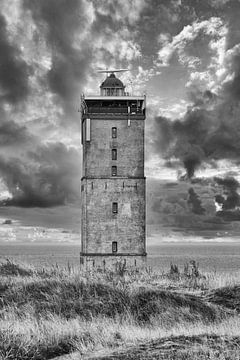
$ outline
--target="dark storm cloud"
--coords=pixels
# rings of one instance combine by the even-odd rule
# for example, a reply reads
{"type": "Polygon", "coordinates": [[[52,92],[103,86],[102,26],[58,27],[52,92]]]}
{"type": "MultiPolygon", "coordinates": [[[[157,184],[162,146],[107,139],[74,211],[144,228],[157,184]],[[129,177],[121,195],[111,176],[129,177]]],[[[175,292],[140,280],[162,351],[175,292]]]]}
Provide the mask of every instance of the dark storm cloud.
{"type": "Polygon", "coordinates": [[[0,84],[1,92],[0,99],[8,102],[14,104],[21,101],[25,99],[28,94],[29,90],[28,85],[28,76],[30,70],[25,61],[21,59],[19,49],[11,44],[8,39],[6,27],[6,22],[4,17],[0,13],[0,84]]]}
{"type": "Polygon", "coordinates": [[[0,158],[0,174],[4,182],[8,189],[12,194],[13,198],[3,202],[6,205],[12,205],[28,207],[38,206],[42,207],[58,205],[71,201],[76,201],[79,197],[79,189],[80,167],[78,164],[80,155],[78,151],[73,148],[67,148],[63,143],[56,143],[43,146],[39,145],[34,152],[30,152],[24,158],[18,157],[0,158]]]}
{"type": "Polygon", "coordinates": [[[186,1],[182,1],[182,4],[178,5],[178,1],[160,0],[150,0],[147,7],[143,11],[139,22],[137,27],[137,31],[141,34],[139,41],[146,52],[155,52],[157,47],[159,46],[158,38],[160,33],[167,33],[173,36],[180,32],[185,25],[189,24],[189,22],[194,20],[196,16],[193,6],[186,1]]]}
{"type": "Polygon", "coordinates": [[[185,168],[187,172],[187,175],[189,179],[192,178],[197,167],[200,166],[203,156],[203,154],[200,149],[195,146],[191,146],[183,156],[183,163],[185,168]]]}
{"type": "Polygon", "coordinates": [[[208,128],[207,120],[203,115],[203,111],[195,110],[197,111],[189,111],[186,115],[183,121],[178,120],[172,121],[169,119],[161,117],[157,117],[155,120],[155,136],[153,146],[154,144],[155,151],[162,153],[165,157],[167,159],[174,157],[181,160],[187,172],[189,178],[193,176],[195,170],[201,163],[205,156],[202,146],[203,143],[206,139],[208,128]]]}
{"type": "MultiPolygon", "coordinates": [[[[235,75],[233,79],[232,81],[227,82],[224,86],[227,96],[233,100],[235,100],[239,101],[240,99],[240,55],[238,54],[234,56],[232,66],[232,72],[233,70],[235,75]]],[[[240,42],[240,32],[239,34],[239,44],[240,42]]]]}
{"type": "Polygon", "coordinates": [[[218,193],[215,197],[215,201],[220,205],[221,205],[222,209],[216,213],[219,216],[226,221],[240,221],[240,210],[239,212],[240,204],[240,196],[237,191],[240,185],[238,181],[234,178],[233,177],[219,178],[216,177],[215,180],[217,184],[223,187],[223,195],[218,193]]]}
{"type": "MultiPolygon", "coordinates": [[[[0,89],[2,104],[23,104],[27,98],[29,91],[28,76],[32,74],[37,83],[32,82],[33,90],[37,87],[41,89],[46,89],[46,78],[48,85],[48,91],[50,95],[54,94],[52,107],[57,106],[65,111],[64,126],[71,123],[79,124],[79,114],[77,110],[81,90],[86,79],[87,70],[91,63],[91,53],[89,43],[83,41],[79,44],[82,32],[87,24],[82,2],[77,0],[65,1],[67,0],[30,1],[26,0],[22,2],[24,10],[30,10],[37,29],[36,33],[41,34],[47,44],[52,56],[52,66],[45,78],[38,79],[38,67],[34,61],[31,68],[21,59],[21,54],[16,44],[11,44],[9,40],[9,32],[4,17],[0,14],[0,89]]],[[[72,147],[68,147],[59,142],[45,144],[46,140],[41,134],[33,135],[29,127],[18,123],[19,115],[22,120],[22,115],[16,107],[10,108],[5,112],[0,108],[0,176],[13,198],[5,201],[5,205],[30,206],[51,206],[79,200],[80,158],[79,151],[72,147]]],[[[29,104],[33,112],[38,111],[33,100],[33,105],[29,104]]],[[[56,124],[62,115],[56,115],[56,124]]],[[[39,41],[38,37],[34,36],[35,41],[39,41]]]]}
{"type": "Polygon", "coordinates": [[[86,18],[82,2],[78,0],[49,0],[45,1],[33,0],[25,0],[24,3],[25,8],[30,9],[32,13],[33,18],[41,32],[46,32],[46,38],[49,48],[52,52],[52,66],[47,75],[48,82],[51,91],[59,96],[63,103],[66,111],[71,113],[77,109],[73,107],[73,103],[79,99],[80,94],[80,90],[83,86],[85,82],[88,69],[91,63],[91,45],[88,41],[81,43],[81,50],[79,47],[79,40],[86,24],[86,18]]]}
{"type": "Polygon", "coordinates": [[[153,143],[155,151],[162,154],[167,159],[176,158],[182,161],[183,165],[186,169],[188,177],[192,177],[198,166],[204,161],[210,163],[214,162],[215,160],[226,159],[237,161],[240,155],[240,125],[239,121],[240,107],[239,103],[240,97],[240,90],[239,86],[240,80],[240,58],[235,56],[232,68],[235,73],[234,79],[225,84],[222,89],[220,98],[210,92],[205,91],[202,95],[195,98],[196,102],[191,108],[189,108],[183,118],[179,120],[172,120],[168,118],[158,117],[155,120],[154,142],[153,143]],[[209,101],[211,105],[209,108],[209,101]]]}
{"type": "Polygon", "coordinates": [[[163,198],[158,198],[156,197],[153,201],[151,208],[152,211],[158,213],[158,214],[171,215],[175,215],[179,214],[186,213],[187,209],[186,201],[185,201],[181,198],[178,196],[176,196],[175,199],[163,198]]]}
{"type": "Polygon", "coordinates": [[[188,191],[188,198],[187,202],[192,212],[198,215],[203,215],[205,213],[205,209],[202,206],[201,200],[200,200],[198,195],[196,193],[193,188],[190,188],[188,191]]]}
{"type": "Polygon", "coordinates": [[[218,177],[214,178],[214,179],[218,185],[219,185],[223,186],[225,197],[220,194],[215,197],[215,201],[222,205],[222,210],[232,210],[236,209],[236,207],[240,206],[240,197],[237,191],[239,187],[239,183],[238,182],[235,178],[231,177],[223,178],[216,178],[218,177]]]}
{"type": "Polygon", "coordinates": [[[188,96],[191,102],[194,103],[195,107],[206,107],[210,105],[212,105],[216,102],[217,98],[216,94],[215,94],[209,90],[207,90],[203,92],[196,88],[195,87],[194,91],[192,90],[188,92],[188,96]]]}
{"type": "Polygon", "coordinates": [[[0,126],[0,147],[1,151],[0,162],[0,176],[13,198],[1,203],[3,204],[29,207],[36,206],[50,206],[63,204],[67,202],[75,202],[79,200],[80,158],[79,151],[72,147],[66,147],[62,142],[45,144],[41,143],[40,139],[28,132],[27,128],[19,125],[10,120],[5,121],[0,126]]]}
{"type": "MultiPolygon", "coordinates": [[[[218,95],[207,89],[202,89],[202,83],[197,89],[197,85],[193,85],[187,93],[192,105],[186,109],[185,115],[179,119],[175,120],[169,118],[157,117],[155,120],[155,126],[152,134],[154,150],[167,160],[176,159],[180,160],[186,169],[188,177],[192,177],[196,169],[204,162],[212,164],[217,160],[225,159],[237,162],[240,155],[240,124],[239,120],[240,112],[240,56],[238,47],[233,48],[236,44],[240,44],[240,35],[238,18],[240,13],[240,3],[237,1],[231,1],[231,6],[214,7],[214,1],[206,2],[196,2],[193,9],[195,13],[194,20],[198,18],[209,19],[216,16],[226,23],[228,28],[228,32],[226,36],[226,45],[224,51],[231,49],[222,62],[223,70],[229,75],[220,87],[216,84],[219,88],[218,95]]],[[[190,6],[190,1],[184,0],[181,2],[186,6],[190,6]]],[[[183,24],[181,14],[179,13],[180,19],[179,23],[183,24]]],[[[192,48],[199,49],[198,44],[192,48]]],[[[201,62],[205,59],[203,55],[201,62]]]]}
{"type": "Polygon", "coordinates": [[[172,215],[176,216],[185,214],[189,214],[187,216],[191,213],[198,215],[203,215],[207,211],[203,208],[202,203],[198,195],[193,188],[188,189],[187,193],[179,191],[180,189],[176,186],[179,185],[174,183],[175,191],[171,185],[170,195],[166,195],[167,192],[165,192],[165,196],[159,197],[155,196],[152,200],[151,210],[156,213],[164,215],[172,215]]]}
{"type": "Polygon", "coordinates": [[[9,119],[7,120],[5,119],[1,122],[0,120],[0,147],[8,147],[15,146],[13,147],[20,145],[21,147],[33,142],[34,142],[34,137],[30,134],[25,126],[22,126],[9,119]]]}

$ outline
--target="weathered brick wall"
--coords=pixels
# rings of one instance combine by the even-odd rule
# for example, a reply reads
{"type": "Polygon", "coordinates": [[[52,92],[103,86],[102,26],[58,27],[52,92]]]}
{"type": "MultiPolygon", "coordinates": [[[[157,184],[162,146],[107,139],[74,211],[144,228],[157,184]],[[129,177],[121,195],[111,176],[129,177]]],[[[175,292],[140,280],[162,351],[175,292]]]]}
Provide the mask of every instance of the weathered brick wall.
{"type": "Polygon", "coordinates": [[[86,214],[87,210],[86,205],[86,193],[85,189],[86,189],[85,185],[85,181],[83,178],[81,181],[81,221],[81,252],[86,252],[86,239],[87,227],[86,214]]]}
{"type": "Polygon", "coordinates": [[[121,177],[144,177],[144,120],[131,120],[129,127],[127,119],[106,119],[91,119],[91,141],[84,144],[83,149],[83,176],[96,177],[111,177],[111,167],[116,164],[117,168],[117,175],[121,177]],[[112,127],[117,127],[117,138],[113,140],[111,131],[112,127]],[[112,160],[112,148],[117,148],[117,160],[112,160]]]}
{"type": "Polygon", "coordinates": [[[137,179],[88,179],[84,178],[82,182],[82,234],[83,252],[92,253],[112,253],[112,241],[118,241],[118,253],[133,254],[145,254],[145,178],[137,179]],[[112,202],[118,202],[118,214],[112,213],[112,202]]]}
{"type": "MultiPolygon", "coordinates": [[[[145,262],[146,255],[145,228],[145,189],[144,166],[144,115],[134,115],[129,124],[128,117],[114,116],[109,115],[105,119],[103,114],[98,118],[93,115],[91,119],[91,127],[90,131],[91,139],[88,143],[83,136],[83,177],[81,181],[82,209],[82,240],[81,252],[85,255],[80,258],[85,268],[115,266],[117,262],[126,262],[126,266],[139,266],[145,262]],[[117,241],[118,245],[117,253],[112,254],[112,241],[117,241]],[[113,202],[118,202],[118,213],[114,214],[111,207],[113,202]],[[117,166],[117,177],[112,177],[111,171],[113,165],[117,166]],[[117,127],[117,139],[112,139],[112,127],[117,127]],[[117,149],[117,160],[112,160],[112,149],[117,149]]],[[[87,130],[83,124],[83,132],[87,130]]]]}

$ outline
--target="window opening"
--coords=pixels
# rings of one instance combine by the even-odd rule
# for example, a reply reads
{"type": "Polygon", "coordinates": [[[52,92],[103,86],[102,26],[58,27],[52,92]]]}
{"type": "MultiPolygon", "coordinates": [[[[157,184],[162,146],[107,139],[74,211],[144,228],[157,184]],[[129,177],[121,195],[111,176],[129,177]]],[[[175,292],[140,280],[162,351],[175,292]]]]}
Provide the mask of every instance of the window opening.
{"type": "Polygon", "coordinates": [[[112,160],[117,160],[117,149],[112,149],[112,160]]]}
{"type": "Polygon", "coordinates": [[[117,202],[113,202],[112,205],[112,212],[114,213],[118,213],[118,203],[117,202]]]}
{"type": "Polygon", "coordinates": [[[112,138],[117,138],[117,128],[116,127],[112,127],[112,138]]]}
{"type": "Polygon", "coordinates": [[[116,253],[117,251],[117,242],[115,241],[113,242],[112,243],[112,253],[116,253]]]}
{"type": "Polygon", "coordinates": [[[117,166],[112,166],[112,176],[117,176],[117,166]]]}

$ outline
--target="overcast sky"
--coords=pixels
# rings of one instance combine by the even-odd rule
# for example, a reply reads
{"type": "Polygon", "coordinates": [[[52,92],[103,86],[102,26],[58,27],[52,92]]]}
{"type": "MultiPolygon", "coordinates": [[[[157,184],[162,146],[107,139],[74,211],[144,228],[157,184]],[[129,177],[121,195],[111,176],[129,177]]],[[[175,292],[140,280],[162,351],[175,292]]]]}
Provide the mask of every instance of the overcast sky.
{"type": "Polygon", "coordinates": [[[187,172],[190,177],[196,171],[207,174],[226,172],[231,169],[238,171],[240,148],[240,118],[239,114],[240,82],[239,76],[240,68],[240,0],[108,0],[0,0],[0,151],[0,174],[2,178],[2,189],[8,190],[13,195],[16,205],[45,205],[60,204],[75,197],[79,189],[80,167],[80,117],[78,112],[81,92],[97,94],[104,74],[97,74],[97,69],[113,68],[129,68],[129,72],[123,74],[121,78],[130,92],[147,94],[146,146],[146,176],[151,177],[176,177],[177,171],[187,172]]]}

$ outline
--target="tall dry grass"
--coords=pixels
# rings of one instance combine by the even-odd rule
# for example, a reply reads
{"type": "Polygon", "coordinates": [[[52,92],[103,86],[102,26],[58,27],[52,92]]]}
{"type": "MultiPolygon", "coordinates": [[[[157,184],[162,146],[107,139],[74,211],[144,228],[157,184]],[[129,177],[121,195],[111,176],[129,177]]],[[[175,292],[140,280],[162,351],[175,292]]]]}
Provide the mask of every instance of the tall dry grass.
{"type": "Polygon", "coordinates": [[[24,359],[50,359],[62,354],[67,354],[74,351],[84,354],[97,351],[108,352],[128,346],[136,346],[140,342],[144,342],[167,338],[171,336],[176,337],[183,336],[188,337],[201,335],[239,337],[240,321],[238,312],[234,310],[234,303],[238,298],[238,287],[239,281],[236,276],[232,277],[222,274],[202,274],[193,262],[181,272],[176,266],[166,274],[154,272],[150,269],[122,273],[104,272],[80,273],[79,269],[68,266],[66,269],[56,267],[38,270],[31,267],[8,261],[0,265],[0,359],[24,359]],[[218,287],[220,283],[222,287],[220,292],[218,287]]]}

